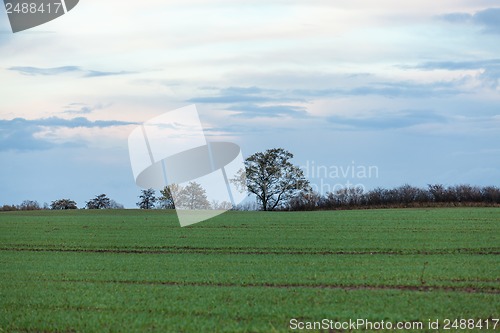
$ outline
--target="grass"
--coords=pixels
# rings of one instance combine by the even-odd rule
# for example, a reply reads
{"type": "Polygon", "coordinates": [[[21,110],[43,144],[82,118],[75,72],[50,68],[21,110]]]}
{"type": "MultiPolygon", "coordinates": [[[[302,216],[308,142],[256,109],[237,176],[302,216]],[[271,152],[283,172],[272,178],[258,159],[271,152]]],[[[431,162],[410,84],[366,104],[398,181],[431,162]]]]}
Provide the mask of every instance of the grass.
{"type": "Polygon", "coordinates": [[[0,332],[288,332],[291,317],[306,321],[361,319],[428,323],[429,319],[494,319],[500,317],[500,208],[457,208],[453,209],[421,209],[309,212],[300,213],[230,212],[209,221],[180,229],[174,213],[165,211],[77,211],[57,212],[47,211],[0,213],[0,332]]]}

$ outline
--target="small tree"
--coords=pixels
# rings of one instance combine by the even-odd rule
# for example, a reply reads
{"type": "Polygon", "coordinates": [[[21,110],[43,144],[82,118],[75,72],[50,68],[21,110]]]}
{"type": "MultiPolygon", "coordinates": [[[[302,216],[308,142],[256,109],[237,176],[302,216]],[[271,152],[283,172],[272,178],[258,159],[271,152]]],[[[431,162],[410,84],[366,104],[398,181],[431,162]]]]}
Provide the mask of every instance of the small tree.
{"type": "Polygon", "coordinates": [[[77,205],[75,201],[68,199],[62,199],[53,201],[52,202],[50,206],[52,210],[66,210],[77,209],[77,205]]]}
{"type": "Polygon", "coordinates": [[[109,209],[124,209],[124,206],[121,204],[116,202],[116,201],[112,199],[110,200],[109,209]]]}
{"type": "Polygon", "coordinates": [[[237,184],[245,181],[248,189],[251,193],[255,194],[264,211],[273,210],[282,205],[301,191],[308,189],[309,183],[305,178],[302,170],[289,161],[293,158],[293,154],[281,148],[267,149],[264,153],[260,152],[252,155],[246,159],[245,164],[246,177],[244,177],[242,172],[232,181],[237,184]]]}
{"type": "Polygon", "coordinates": [[[107,209],[111,208],[111,200],[105,195],[107,194],[102,194],[95,197],[95,198],[91,200],[86,203],[86,208],[89,209],[107,209]]]}
{"type": "Polygon", "coordinates": [[[5,211],[3,212],[12,211],[17,211],[18,209],[18,207],[14,205],[2,205],[4,206],[0,207],[0,211],[5,211]]]}
{"type": "Polygon", "coordinates": [[[229,210],[233,209],[233,205],[230,202],[226,201],[218,202],[217,200],[213,200],[211,203],[211,209],[216,210],[229,210]]]}
{"type": "Polygon", "coordinates": [[[289,209],[294,211],[303,210],[315,210],[319,206],[321,199],[321,195],[311,189],[307,189],[300,192],[295,196],[289,200],[289,209]]]}
{"type": "Polygon", "coordinates": [[[195,182],[191,182],[179,192],[178,201],[175,206],[179,208],[192,209],[210,209],[210,204],[207,198],[206,192],[201,185],[195,182]]]}
{"type": "Polygon", "coordinates": [[[41,210],[40,204],[36,201],[30,200],[24,200],[19,206],[19,210],[41,210]]]}
{"type": "Polygon", "coordinates": [[[155,207],[155,202],[156,204],[157,199],[155,195],[156,194],[154,189],[151,188],[146,190],[141,190],[141,194],[139,197],[140,201],[136,205],[141,209],[151,209],[155,207]]]}
{"type": "Polygon", "coordinates": [[[161,195],[158,200],[160,201],[160,207],[164,209],[175,209],[175,205],[174,198],[178,198],[180,193],[183,189],[182,187],[176,184],[172,184],[170,185],[165,187],[160,191],[161,195]]]}

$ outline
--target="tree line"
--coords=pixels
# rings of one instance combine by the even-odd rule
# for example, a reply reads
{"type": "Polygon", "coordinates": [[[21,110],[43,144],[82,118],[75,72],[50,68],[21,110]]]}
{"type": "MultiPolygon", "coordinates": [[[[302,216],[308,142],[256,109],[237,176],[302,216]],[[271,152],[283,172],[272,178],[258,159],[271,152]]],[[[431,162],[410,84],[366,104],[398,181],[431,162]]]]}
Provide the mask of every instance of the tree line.
{"type": "MultiPolygon", "coordinates": [[[[291,162],[293,154],[283,148],[274,148],[248,156],[244,166],[231,181],[240,191],[251,193],[256,199],[255,207],[241,206],[234,207],[228,202],[209,202],[204,188],[196,182],[191,182],[184,186],[173,184],[162,189],[158,196],[154,189],[141,190],[137,204],[140,209],[219,209],[223,210],[236,209],[242,210],[257,209],[266,211],[279,210],[296,211],[365,208],[417,207],[431,206],[486,205],[500,205],[500,188],[493,186],[472,186],[467,184],[450,186],[435,184],[422,188],[412,186],[408,184],[391,189],[377,188],[367,191],[360,187],[348,187],[324,194],[313,191],[302,170],[291,162]]],[[[41,206],[37,201],[25,200],[19,205],[4,205],[0,211],[49,209],[56,210],[78,209],[76,202],[70,199],[60,199],[41,206]]],[[[84,209],[124,209],[123,205],[117,203],[105,194],[100,194],[86,202],[84,209]]]]}
{"type": "MultiPolygon", "coordinates": [[[[17,205],[4,205],[0,207],[0,211],[22,211],[45,210],[71,210],[78,209],[77,203],[73,200],[69,199],[59,199],[51,202],[51,204],[45,203],[41,206],[37,201],[31,200],[24,200],[21,204],[17,205]]],[[[124,209],[124,206],[109,198],[108,198],[106,194],[101,194],[85,203],[84,209],[124,209]]]]}
{"type": "Polygon", "coordinates": [[[474,186],[465,184],[450,186],[439,184],[431,184],[424,188],[415,187],[407,184],[392,189],[376,188],[367,192],[361,187],[347,187],[323,194],[313,191],[308,180],[304,176],[303,172],[299,167],[292,164],[293,154],[281,148],[268,149],[262,153],[256,153],[245,160],[245,174],[242,169],[239,176],[232,180],[235,184],[246,185],[249,192],[255,195],[259,208],[263,210],[288,210],[292,211],[309,210],[320,210],[366,208],[384,208],[438,206],[495,206],[500,205],[500,188],[493,186],[474,186]]]}
{"type": "Polygon", "coordinates": [[[142,190],[137,205],[141,209],[151,209],[155,208],[162,209],[173,209],[177,208],[195,210],[205,210],[209,209],[218,210],[228,210],[232,209],[232,204],[226,201],[219,202],[215,201],[210,202],[206,194],[206,190],[201,185],[196,182],[190,182],[185,187],[175,184],[164,187],[160,192],[159,196],[156,195],[156,191],[153,189],[142,190]]]}
{"type": "Polygon", "coordinates": [[[303,191],[296,196],[280,209],[294,211],[348,209],[377,208],[441,207],[470,206],[500,206],[500,188],[493,186],[473,186],[465,184],[450,186],[446,186],[439,184],[432,184],[424,188],[416,187],[407,184],[391,189],[377,188],[367,191],[359,187],[350,187],[331,192],[321,195],[313,191],[303,191]]]}

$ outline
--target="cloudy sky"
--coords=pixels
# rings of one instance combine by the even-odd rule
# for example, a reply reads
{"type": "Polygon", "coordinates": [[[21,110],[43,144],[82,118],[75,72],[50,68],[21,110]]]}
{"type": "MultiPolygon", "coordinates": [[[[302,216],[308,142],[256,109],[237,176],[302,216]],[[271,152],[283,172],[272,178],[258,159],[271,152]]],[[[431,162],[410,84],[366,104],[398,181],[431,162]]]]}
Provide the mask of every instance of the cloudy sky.
{"type": "Polygon", "coordinates": [[[500,185],[500,1],[484,0],[382,0],[378,1],[274,0],[235,1],[221,0],[146,0],[138,2],[81,0],[78,6],[62,17],[33,29],[13,34],[5,11],[0,9],[0,204],[17,204],[28,198],[42,203],[65,197],[73,199],[81,206],[95,195],[103,193],[130,208],[135,207],[139,191],[132,174],[127,145],[127,137],[137,125],[167,111],[196,103],[207,135],[213,141],[223,140],[240,143],[244,156],[273,147],[283,147],[295,154],[295,163],[304,167],[312,182],[327,190],[338,184],[361,184],[367,188],[398,186],[407,183],[418,186],[434,183],[452,184],[500,185]],[[337,176],[313,173],[317,168],[340,169],[370,167],[376,167],[377,172],[370,175],[350,174],[337,176]]]}

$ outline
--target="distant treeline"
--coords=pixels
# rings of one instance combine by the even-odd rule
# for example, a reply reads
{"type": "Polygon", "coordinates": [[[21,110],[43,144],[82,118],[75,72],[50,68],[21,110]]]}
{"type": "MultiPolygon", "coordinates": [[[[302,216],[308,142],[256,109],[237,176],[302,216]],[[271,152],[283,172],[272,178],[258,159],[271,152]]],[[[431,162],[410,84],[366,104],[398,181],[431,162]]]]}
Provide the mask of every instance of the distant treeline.
{"type": "MultiPolygon", "coordinates": [[[[23,211],[46,210],[69,210],[78,209],[76,202],[70,199],[61,199],[52,201],[50,205],[45,202],[42,206],[39,202],[32,200],[24,200],[21,204],[17,205],[6,205],[0,206],[0,212],[5,211],[23,211]]],[[[106,194],[101,194],[90,200],[86,204],[84,208],[89,209],[123,209],[124,206],[111,199],[107,198],[106,194]]]]}
{"type": "MultiPolygon", "coordinates": [[[[500,206],[500,188],[493,186],[479,186],[463,185],[447,186],[436,184],[422,188],[406,185],[391,189],[377,188],[366,192],[360,187],[351,187],[338,190],[333,193],[329,192],[323,195],[313,191],[302,191],[275,210],[292,211],[350,209],[428,207],[467,206],[500,206]]],[[[69,199],[60,199],[48,204],[40,205],[37,201],[27,200],[18,205],[6,205],[0,206],[0,211],[60,210],[73,209],[78,209],[76,203],[69,199]]],[[[84,208],[89,209],[124,209],[123,205],[119,204],[102,194],[87,202],[84,208]]],[[[259,210],[259,204],[252,205],[248,204],[237,206],[234,210],[259,210]]],[[[157,209],[174,208],[160,204],[157,209]]],[[[157,198],[161,201],[165,198],[157,198]]]]}
{"type": "Polygon", "coordinates": [[[26,200],[21,203],[22,204],[16,205],[4,205],[0,207],[0,211],[17,211],[21,210],[25,211],[36,210],[46,210],[50,209],[50,208],[46,202],[43,206],[36,201],[30,200],[26,200]]]}
{"type": "Polygon", "coordinates": [[[493,186],[485,186],[485,187],[466,185],[445,186],[439,184],[435,184],[422,188],[406,185],[391,189],[377,188],[365,192],[363,188],[357,187],[345,188],[332,193],[328,193],[321,195],[315,192],[303,192],[291,199],[286,206],[282,207],[282,210],[302,211],[307,210],[359,209],[360,208],[393,208],[416,207],[462,206],[500,206],[500,188],[493,186]]]}

